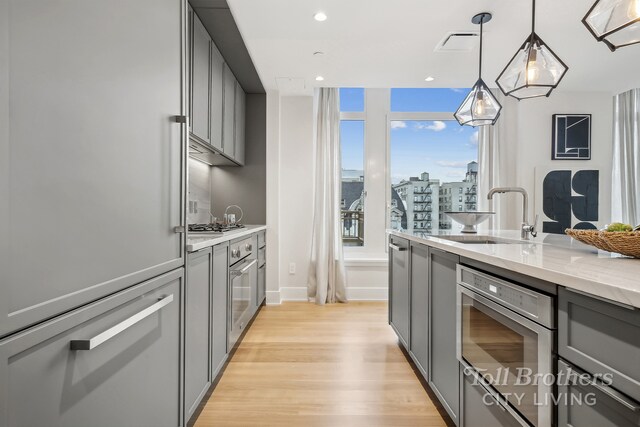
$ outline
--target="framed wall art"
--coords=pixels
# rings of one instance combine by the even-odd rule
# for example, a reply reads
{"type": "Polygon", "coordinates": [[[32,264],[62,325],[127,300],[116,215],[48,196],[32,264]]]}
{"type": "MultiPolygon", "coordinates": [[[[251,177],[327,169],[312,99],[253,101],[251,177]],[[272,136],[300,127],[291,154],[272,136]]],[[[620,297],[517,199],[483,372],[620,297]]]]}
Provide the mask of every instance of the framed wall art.
{"type": "Polygon", "coordinates": [[[554,114],[552,117],[553,128],[552,139],[552,160],[591,160],[591,114],[554,114]]]}

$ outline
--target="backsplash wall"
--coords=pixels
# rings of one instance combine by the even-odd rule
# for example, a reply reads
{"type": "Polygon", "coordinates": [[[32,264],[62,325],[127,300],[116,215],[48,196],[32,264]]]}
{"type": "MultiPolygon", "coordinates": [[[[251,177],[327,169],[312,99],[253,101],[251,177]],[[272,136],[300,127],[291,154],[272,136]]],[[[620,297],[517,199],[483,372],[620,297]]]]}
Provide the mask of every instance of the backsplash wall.
{"type": "Polygon", "coordinates": [[[188,224],[197,223],[210,223],[211,193],[211,178],[212,174],[211,167],[199,161],[189,158],[189,208],[187,218],[188,224]],[[192,206],[197,202],[197,212],[192,212],[192,206]]]}

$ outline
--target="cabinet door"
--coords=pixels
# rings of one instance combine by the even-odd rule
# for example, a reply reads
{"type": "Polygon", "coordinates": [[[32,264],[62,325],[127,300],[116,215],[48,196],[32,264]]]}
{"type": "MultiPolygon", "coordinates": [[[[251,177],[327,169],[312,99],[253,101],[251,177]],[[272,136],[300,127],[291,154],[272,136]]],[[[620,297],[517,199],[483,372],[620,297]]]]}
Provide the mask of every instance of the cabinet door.
{"type": "Polygon", "coordinates": [[[243,165],[245,161],[245,120],[246,96],[244,91],[238,82],[236,82],[235,95],[235,159],[239,164],[243,165]]]}
{"type": "Polygon", "coordinates": [[[223,95],[224,100],[223,117],[223,153],[234,159],[235,153],[235,93],[236,79],[228,66],[225,62],[224,66],[223,77],[224,86],[223,95]]]}
{"type": "Polygon", "coordinates": [[[184,221],[182,180],[185,170],[181,153],[187,130],[172,118],[185,113],[182,89],[184,43],[186,49],[185,4],[182,0],[139,0],[117,4],[104,0],[69,0],[53,3],[47,0],[9,0],[0,2],[0,97],[9,110],[0,106],[0,310],[0,333],[1,337],[184,265],[182,236],[173,230],[184,221]]]}
{"type": "Polygon", "coordinates": [[[589,383],[594,380],[583,371],[559,359],[558,364],[559,378],[567,379],[571,376],[574,380],[567,380],[559,381],[558,388],[558,418],[557,427],[589,427],[593,426],[606,427],[640,426],[640,403],[623,395],[610,387],[599,383],[595,385],[589,383]],[[572,376],[581,375],[583,380],[572,376]]]}
{"type": "Polygon", "coordinates": [[[413,357],[424,377],[427,378],[428,360],[428,311],[429,307],[428,292],[429,268],[428,247],[420,244],[411,243],[410,249],[411,259],[411,269],[410,302],[411,306],[410,337],[410,351],[413,357]]]}
{"type": "Polygon", "coordinates": [[[223,151],[223,80],[224,60],[213,41],[211,41],[211,78],[210,82],[211,92],[211,108],[210,131],[210,142],[212,146],[221,151],[223,151]]]}
{"type": "Polygon", "coordinates": [[[389,307],[390,311],[389,316],[390,323],[395,330],[402,344],[408,349],[409,339],[409,310],[410,312],[409,299],[410,295],[409,288],[409,241],[391,235],[389,249],[390,265],[389,307]]]}
{"type": "Polygon", "coordinates": [[[559,355],[590,372],[611,375],[613,387],[637,400],[640,400],[640,310],[616,304],[571,291],[561,286],[558,291],[558,351],[559,355]]]}
{"type": "Polygon", "coordinates": [[[206,143],[210,143],[210,130],[209,126],[210,116],[210,74],[211,56],[210,36],[195,12],[193,16],[192,37],[192,58],[191,62],[192,68],[192,76],[191,99],[192,106],[191,113],[191,134],[206,143]]]}
{"type": "Polygon", "coordinates": [[[216,245],[213,249],[213,318],[212,333],[213,337],[212,368],[212,378],[217,375],[226,360],[228,352],[227,340],[228,316],[228,279],[229,275],[228,270],[228,243],[216,245]]]}
{"type": "Polygon", "coordinates": [[[206,393],[211,383],[210,371],[211,367],[211,344],[210,317],[212,313],[212,288],[211,284],[213,261],[213,253],[211,247],[188,255],[188,266],[185,299],[185,404],[185,421],[189,420],[197,408],[202,398],[206,393]]]}
{"type": "Polygon", "coordinates": [[[429,323],[429,383],[441,402],[456,424],[459,411],[459,365],[456,353],[456,267],[459,261],[459,257],[455,255],[432,248],[429,250],[429,271],[430,275],[429,300],[430,304],[429,323]]]}
{"type": "Polygon", "coordinates": [[[13,336],[0,342],[0,426],[62,426],[66,427],[105,426],[162,426],[173,427],[181,425],[180,413],[181,343],[182,268],[105,298],[13,336]],[[73,350],[72,342],[101,338],[102,343],[89,350],[73,350]]]}
{"type": "Polygon", "coordinates": [[[258,270],[258,294],[257,305],[259,306],[265,301],[266,295],[266,264],[263,264],[258,270]]]}

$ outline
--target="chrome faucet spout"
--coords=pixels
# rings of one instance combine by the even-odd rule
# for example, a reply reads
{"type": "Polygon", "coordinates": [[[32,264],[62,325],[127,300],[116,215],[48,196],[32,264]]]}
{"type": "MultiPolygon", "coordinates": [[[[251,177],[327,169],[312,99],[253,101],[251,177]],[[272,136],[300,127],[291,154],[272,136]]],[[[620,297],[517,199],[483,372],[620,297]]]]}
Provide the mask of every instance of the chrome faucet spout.
{"type": "Polygon", "coordinates": [[[501,194],[513,192],[519,193],[523,195],[522,221],[521,236],[524,239],[528,239],[530,232],[534,238],[537,234],[535,230],[535,224],[530,225],[528,221],[528,193],[524,188],[520,187],[497,187],[490,190],[487,196],[488,200],[492,200],[495,194],[501,194]]]}

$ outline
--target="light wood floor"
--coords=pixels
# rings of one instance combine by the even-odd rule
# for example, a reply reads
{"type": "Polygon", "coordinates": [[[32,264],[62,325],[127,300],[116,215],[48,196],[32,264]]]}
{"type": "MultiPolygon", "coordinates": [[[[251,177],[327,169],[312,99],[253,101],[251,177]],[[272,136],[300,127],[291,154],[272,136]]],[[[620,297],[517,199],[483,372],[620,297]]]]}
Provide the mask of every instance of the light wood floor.
{"type": "Polygon", "coordinates": [[[280,306],[263,307],[226,369],[219,383],[197,419],[196,427],[221,426],[446,426],[445,422],[430,399],[398,345],[396,336],[387,323],[387,303],[351,303],[320,306],[309,303],[286,303],[280,306]]]}

